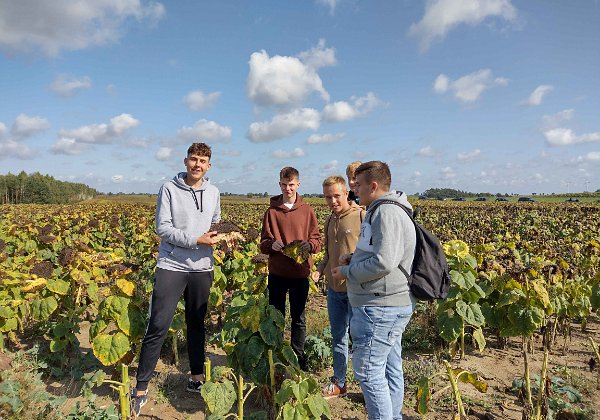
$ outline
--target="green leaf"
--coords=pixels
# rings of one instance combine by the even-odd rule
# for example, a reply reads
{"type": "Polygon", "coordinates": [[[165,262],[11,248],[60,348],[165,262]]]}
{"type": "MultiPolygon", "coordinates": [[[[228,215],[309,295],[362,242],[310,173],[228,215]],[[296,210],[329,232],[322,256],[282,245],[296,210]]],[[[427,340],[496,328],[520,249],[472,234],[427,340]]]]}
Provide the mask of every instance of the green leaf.
{"type": "Polygon", "coordinates": [[[127,313],[129,304],[131,302],[131,298],[123,296],[108,296],[100,306],[100,312],[102,316],[107,319],[112,319],[117,320],[127,313]]]}
{"type": "Polygon", "coordinates": [[[304,401],[307,397],[309,393],[309,385],[308,381],[304,380],[298,384],[298,393],[296,394],[295,395],[298,401],[304,401]]]}
{"type": "Polygon", "coordinates": [[[201,394],[211,414],[223,416],[229,412],[237,399],[236,389],[232,381],[227,379],[220,383],[210,382],[206,382],[201,389],[201,394]]]}
{"type": "Polygon", "coordinates": [[[476,269],[477,267],[477,262],[476,258],[469,254],[469,255],[466,256],[465,260],[469,266],[473,269],[476,269]]]}
{"type": "Polygon", "coordinates": [[[93,352],[96,357],[103,365],[108,366],[113,365],[121,359],[130,349],[130,342],[126,335],[121,332],[117,332],[115,335],[100,334],[95,337],[92,343],[93,352]]]}
{"type": "Polygon", "coordinates": [[[12,308],[5,306],[0,306],[0,318],[10,318],[14,317],[16,313],[15,312],[12,308]]]}
{"type": "Polygon", "coordinates": [[[35,320],[42,321],[47,320],[58,307],[58,302],[54,296],[50,296],[42,299],[36,299],[31,303],[32,315],[35,320]]]}
{"type": "Polygon", "coordinates": [[[130,306],[128,311],[122,314],[122,315],[117,321],[118,327],[126,334],[133,339],[141,337],[145,334],[146,322],[144,317],[141,312],[138,308],[134,306],[130,306]]]}
{"type": "Polygon", "coordinates": [[[7,332],[17,330],[18,326],[17,318],[10,318],[6,319],[4,318],[0,318],[0,332],[7,332]]]}
{"type": "Polygon", "coordinates": [[[256,384],[265,385],[269,383],[269,366],[267,358],[263,355],[255,366],[250,373],[251,380],[256,384]]]}
{"type": "Polygon", "coordinates": [[[289,378],[284,380],[280,388],[275,397],[275,401],[277,405],[281,406],[291,399],[294,394],[292,389],[292,385],[296,383],[289,378]]]}
{"type": "Polygon", "coordinates": [[[87,284],[87,294],[90,299],[95,303],[98,303],[99,299],[98,295],[98,291],[99,289],[97,283],[93,282],[91,282],[87,284]]]}
{"type": "Polygon", "coordinates": [[[486,342],[481,326],[473,331],[473,337],[477,345],[480,352],[483,352],[486,346],[486,342]]]}
{"type": "Polygon", "coordinates": [[[265,411],[256,411],[258,412],[253,412],[249,414],[244,414],[244,418],[250,420],[268,420],[268,413],[265,411]]]}
{"type": "Polygon", "coordinates": [[[50,340],[50,351],[54,353],[61,351],[65,348],[68,342],[68,340],[64,339],[55,339],[57,338],[50,340]]]}
{"type": "Polygon", "coordinates": [[[285,320],[283,314],[277,309],[274,306],[270,305],[267,308],[267,318],[271,319],[275,324],[275,325],[281,329],[285,328],[285,320]]]}
{"type": "Polygon", "coordinates": [[[462,330],[463,326],[463,319],[459,316],[452,310],[447,310],[438,315],[436,322],[438,328],[440,332],[440,335],[445,341],[450,342],[455,341],[459,336],[462,330]]]}
{"type": "Polygon", "coordinates": [[[282,415],[283,413],[283,419],[286,420],[294,420],[296,417],[296,408],[290,404],[288,403],[283,406],[282,415]]]}
{"type": "Polygon", "coordinates": [[[60,279],[55,279],[57,280],[49,279],[46,286],[51,292],[61,295],[67,295],[70,287],[70,283],[60,279]]]}
{"type": "Polygon", "coordinates": [[[429,383],[429,378],[423,375],[419,380],[417,392],[417,406],[416,410],[418,413],[423,415],[427,413],[428,409],[427,405],[429,400],[431,399],[431,393],[429,383]]]}
{"type": "Polygon", "coordinates": [[[533,306],[526,306],[522,304],[516,304],[511,306],[511,310],[508,313],[508,318],[510,321],[512,328],[511,330],[522,336],[528,336],[532,335],[534,331],[541,327],[545,315],[543,309],[533,306]]]}
{"type": "Polygon", "coordinates": [[[248,329],[253,332],[258,332],[262,316],[262,308],[258,305],[248,305],[240,310],[240,323],[243,327],[248,329]]]}
{"type": "Polygon", "coordinates": [[[105,330],[108,326],[108,324],[104,319],[99,317],[90,326],[89,332],[90,340],[91,341],[100,333],[105,330]]]}
{"type": "Polygon", "coordinates": [[[223,293],[220,289],[215,287],[211,287],[208,302],[210,307],[216,307],[222,304],[223,300],[223,293]]]}
{"type": "Polygon", "coordinates": [[[465,322],[469,324],[477,327],[482,325],[485,323],[485,319],[478,304],[473,302],[468,303],[463,301],[458,301],[456,305],[456,312],[462,317],[465,322]]]}
{"type": "Polygon", "coordinates": [[[499,300],[495,306],[500,307],[507,306],[526,298],[525,293],[521,290],[516,288],[502,294],[499,300]]]}
{"type": "Polygon", "coordinates": [[[281,353],[286,363],[284,364],[289,364],[295,367],[299,367],[299,363],[297,357],[297,356],[293,350],[290,345],[285,344],[281,349],[281,353]]]}
{"type": "Polygon", "coordinates": [[[283,339],[281,330],[275,325],[271,319],[266,318],[260,323],[259,330],[260,334],[265,343],[270,346],[275,348],[279,348],[281,344],[283,339]]]}
{"type": "Polygon", "coordinates": [[[248,342],[244,349],[240,349],[241,353],[242,351],[241,357],[242,365],[245,372],[251,372],[263,355],[265,348],[264,344],[259,336],[252,336],[248,342]]]}
{"type": "Polygon", "coordinates": [[[451,270],[450,274],[451,274],[452,283],[458,286],[462,289],[466,289],[467,288],[465,279],[464,275],[460,272],[455,270],[451,270]]]}

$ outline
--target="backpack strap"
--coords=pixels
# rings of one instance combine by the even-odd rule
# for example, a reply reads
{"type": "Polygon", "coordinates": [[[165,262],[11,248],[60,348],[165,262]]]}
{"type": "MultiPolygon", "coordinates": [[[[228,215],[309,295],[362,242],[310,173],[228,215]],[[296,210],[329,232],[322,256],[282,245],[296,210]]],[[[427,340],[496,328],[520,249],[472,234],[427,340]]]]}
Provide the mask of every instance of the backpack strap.
{"type": "MultiPolygon", "coordinates": [[[[369,208],[369,225],[371,223],[373,212],[376,209],[382,204],[393,204],[403,209],[409,217],[413,223],[413,225],[416,223],[413,217],[413,212],[407,207],[401,204],[396,201],[390,200],[382,200],[377,202],[373,208],[369,208]]],[[[408,280],[410,275],[400,264],[398,267],[402,272],[408,280]]],[[[372,245],[372,235],[369,244],[372,245]]]]}

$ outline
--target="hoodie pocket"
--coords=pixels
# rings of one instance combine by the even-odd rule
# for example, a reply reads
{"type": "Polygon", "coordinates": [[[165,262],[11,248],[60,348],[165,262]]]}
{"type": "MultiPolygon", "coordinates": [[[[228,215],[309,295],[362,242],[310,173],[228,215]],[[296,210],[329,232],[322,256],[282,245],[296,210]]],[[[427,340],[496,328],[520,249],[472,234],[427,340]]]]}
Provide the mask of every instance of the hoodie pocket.
{"type": "Polygon", "coordinates": [[[197,248],[193,249],[174,246],[172,251],[170,252],[169,257],[173,260],[185,265],[191,270],[196,271],[200,271],[210,269],[212,266],[211,252],[208,252],[202,248],[197,248]]]}

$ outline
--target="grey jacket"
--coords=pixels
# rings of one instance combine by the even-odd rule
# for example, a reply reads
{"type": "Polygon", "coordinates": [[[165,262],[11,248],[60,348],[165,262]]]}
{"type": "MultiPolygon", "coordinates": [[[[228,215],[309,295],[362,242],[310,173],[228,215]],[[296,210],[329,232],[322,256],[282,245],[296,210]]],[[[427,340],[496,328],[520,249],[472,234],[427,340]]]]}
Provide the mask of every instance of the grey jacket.
{"type": "Polygon", "coordinates": [[[170,181],[162,185],[159,192],[156,213],[156,230],[161,240],[160,243],[157,267],[173,271],[212,271],[214,266],[213,247],[206,245],[197,245],[196,239],[208,231],[212,223],[217,223],[220,219],[220,197],[218,189],[210,183],[209,179],[205,177],[201,187],[195,190],[183,182],[187,173],[181,172],[170,181]]]}
{"type": "Polygon", "coordinates": [[[405,193],[388,192],[372,202],[367,209],[367,213],[361,226],[361,231],[355,251],[349,265],[341,267],[341,271],[347,278],[347,291],[350,303],[353,307],[362,306],[400,306],[411,305],[408,282],[406,277],[398,267],[400,265],[410,273],[415,253],[416,241],[416,233],[412,221],[403,209],[393,204],[381,204],[373,211],[374,205],[381,200],[390,200],[397,201],[412,210],[405,193]]]}

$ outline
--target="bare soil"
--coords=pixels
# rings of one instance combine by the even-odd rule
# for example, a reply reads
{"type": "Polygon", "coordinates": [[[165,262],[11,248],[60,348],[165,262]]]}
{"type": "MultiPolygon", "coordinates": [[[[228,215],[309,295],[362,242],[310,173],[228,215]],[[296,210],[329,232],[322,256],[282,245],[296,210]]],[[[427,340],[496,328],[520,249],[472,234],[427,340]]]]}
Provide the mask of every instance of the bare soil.
{"type": "MultiPolygon", "coordinates": [[[[484,395],[466,383],[459,385],[470,418],[515,420],[523,418],[523,404],[515,392],[510,391],[514,379],[523,375],[524,365],[520,339],[510,339],[504,349],[500,349],[495,338],[486,336],[489,345],[482,353],[469,348],[464,359],[454,358],[451,362],[452,366],[463,368],[475,373],[488,384],[488,390],[484,395]]],[[[588,321],[586,331],[581,331],[581,325],[573,324],[570,337],[563,353],[563,337],[558,338],[549,357],[549,376],[562,378],[582,394],[584,400],[577,406],[595,410],[587,418],[600,418],[600,390],[596,389],[598,374],[598,362],[594,371],[590,372],[589,361],[594,356],[589,341],[589,337],[600,343],[600,321],[594,313],[588,321]]],[[[188,377],[188,364],[185,346],[181,345],[179,366],[159,361],[155,377],[149,385],[150,399],[144,409],[140,419],[204,419],[205,408],[200,394],[186,392],[185,388],[188,377]]],[[[426,419],[453,419],[455,406],[448,391],[436,395],[435,391],[446,385],[441,377],[433,383],[433,398],[429,406],[431,411],[423,417],[415,411],[416,399],[416,384],[421,374],[445,371],[437,355],[415,352],[405,348],[404,355],[404,365],[406,388],[404,418],[409,420],[426,419]]],[[[328,400],[334,419],[355,420],[367,419],[363,396],[357,383],[353,381],[349,383],[348,397],[328,400]]],[[[315,322],[315,316],[321,316],[326,305],[324,297],[311,295],[309,304],[308,330],[311,334],[310,322],[315,322]]],[[[540,374],[542,362],[541,341],[538,336],[533,353],[528,355],[531,375],[540,374]]],[[[117,402],[118,397],[105,385],[94,390],[99,396],[96,406],[106,405],[117,402]]],[[[207,350],[207,357],[211,359],[213,366],[227,364],[221,349],[209,346],[207,350]]],[[[320,382],[325,384],[332,373],[331,368],[316,374],[320,382]]],[[[257,401],[250,397],[245,408],[245,413],[257,410],[257,401]]],[[[65,389],[65,381],[48,385],[55,393],[65,389]]],[[[67,413],[80,397],[74,396],[68,400],[64,408],[67,413]]],[[[83,347],[89,342],[82,335],[81,341],[83,347]]],[[[130,371],[133,380],[135,373],[135,366],[130,371]]]]}

